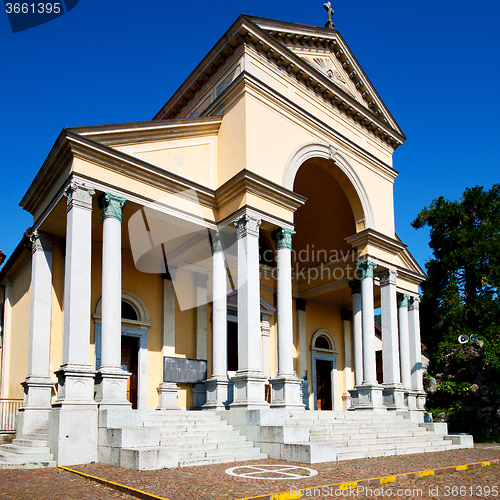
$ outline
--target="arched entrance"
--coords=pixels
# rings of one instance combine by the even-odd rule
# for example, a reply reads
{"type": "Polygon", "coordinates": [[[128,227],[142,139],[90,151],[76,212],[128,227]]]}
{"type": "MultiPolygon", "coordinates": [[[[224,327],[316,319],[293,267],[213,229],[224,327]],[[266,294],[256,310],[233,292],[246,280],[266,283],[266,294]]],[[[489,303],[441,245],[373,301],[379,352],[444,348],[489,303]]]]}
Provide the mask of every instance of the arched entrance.
{"type": "Polygon", "coordinates": [[[326,330],[322,329],[315,332],[312,339],[311,350],[311,355],[313,382],[314,406],[314,410],[337,410],[336,392],[337,380],[337,367],[336,356],[337,352],[333,336],[326,330]]]}
{"type": "MultiPolygon", "coordinates": [[[[131,402],[134,409],[145,409],[147,405],[147,361],[148,339],[148,329],[151,325],[147,309],[143,301],[137,295],[123,289],[122,294],[122,305],[121,309],[122,323],[121,332],[122,336],[121,347],[121,367],[132,374],[127,381],[127,399],[131,402]]],[[[95,323],[95,369],[97,370],[101,363],[101,299],[99,299],[94,316],[95,323]]]]}

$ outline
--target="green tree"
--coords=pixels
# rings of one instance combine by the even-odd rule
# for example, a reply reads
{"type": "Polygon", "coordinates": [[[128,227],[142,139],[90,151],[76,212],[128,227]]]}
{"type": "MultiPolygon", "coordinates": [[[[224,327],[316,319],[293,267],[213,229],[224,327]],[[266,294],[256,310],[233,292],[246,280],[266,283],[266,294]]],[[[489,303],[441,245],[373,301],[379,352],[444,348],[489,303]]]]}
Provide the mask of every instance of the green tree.
{"type": "Polygon", "coordinates": [[[423,209],[412,223],[413,227],[418,229],[427,225],[430,229],[430,241],[433,257],[426,265],[428,278],[422,285],[421,319],[422,329],[422,339],[434,357],[438,357],[456,345],[459,334],[476,335],[487,343],[490,360],[496,369],[500,369],[500,299],[499,295],[500,279],[500,184],[496,184],[488,191],[479,186],[466,189],[459,201],[450,201],[440,197],[423,209]]]}

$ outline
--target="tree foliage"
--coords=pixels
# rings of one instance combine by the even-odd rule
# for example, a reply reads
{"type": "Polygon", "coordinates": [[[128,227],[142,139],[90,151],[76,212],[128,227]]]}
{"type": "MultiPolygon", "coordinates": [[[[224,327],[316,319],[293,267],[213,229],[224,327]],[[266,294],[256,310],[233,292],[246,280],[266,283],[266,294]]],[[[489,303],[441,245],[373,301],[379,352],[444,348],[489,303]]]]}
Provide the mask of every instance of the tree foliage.
{"type": "Polygon", "coordinates": [[[457,339],[460,334],[476,335],[487,343],[491,363],[500,370],[500,184],[496,184],[488,191],[479,186],[466,189],[459,201],[450,201],[440,197],[423,209],[411,224],[416,229],[426,226],[430,227],[430,241],[433,257],[426,265],[428,278],[422,285],[423,295],[421,305],[422,340],[436,358],[444,354],[451,347],[457,347],[457,339]]]}

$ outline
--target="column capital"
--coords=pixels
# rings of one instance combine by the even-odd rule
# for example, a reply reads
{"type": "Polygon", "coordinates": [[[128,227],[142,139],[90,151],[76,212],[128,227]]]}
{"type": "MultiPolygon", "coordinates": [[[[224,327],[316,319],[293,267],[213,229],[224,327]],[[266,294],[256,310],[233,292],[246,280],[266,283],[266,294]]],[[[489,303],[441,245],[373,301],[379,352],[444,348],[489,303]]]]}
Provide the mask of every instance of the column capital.
{"type": "Polygon", "coordinates": [[[398,294],[397,298],[398,308],[408,308],[410,297],[408,294],[398,294]]]}
{"type": "Polygon", "coordinates": [[[276,242],[276,250],[283,249],[287,249],[292,250],[292,238],[296,233],[292,229],[286,228],[280,228],[272,234],[273,238],[276,242]]]}
{"type": "Polygon", "coordinates": [[[220,252],[224,251],[224,239],[222,234],[218,231],[217,231],[210,234],[210,237],[212,254],[215,254],[216,252],[220,252]]]}
{"type": "Polygon", "coordinates": [[[408,305],[409,310],[419,310],[420,298],[420,296],[412,296],[411,298],[410,296],[409,307],[408,305]]]}
{"type": "Polygon", "coordinates": [[[306,307],[307,300],[305,299],[298,298],[296,299],[295,300],[296,306],[296,310],[301,311],[305,311],[306,307]]]}
{"type": "Polygon", "coordinates": [[[122,211],[124,206],[126,202],[125,198],[117,196],[107,192],[105,192],[99,199],[99,207],[102,211],[102,220],[109,218],[115,218],[122,222],[123,215],[122,211]]]}
{"type": "Polygon", "coordinates": [[[351,293],[352,295],[361,293],[361,284],[360,280],[354,279],[356,280],[350,280],[348,284],[351,290],[351,293]]]}
{"type": "Polygon", "coordinates": [[[374,269],[376,268],[377,264],[374,262],[369,260],[365,260],[365,261],[357,263],[356,267],[361,270],[361,275],[362,273],[361,279],[372,278],[374,277],[374,269]]]}
{"type": "Polygon", "coordinates": [[[53,241],[54,237],[52,235],[41,232],[35,231],[30,234],[30,239],[32,243],[32,253],[39,252],[52,252],[53,248],[53,241]]]}
{"type": "Polygon", "coordinates": [[[244,214],[238,219],[234,223],[237,228],[237,238],[240,239],[248,235],[259,237],[259,227],[261,223],[261,220],[248,214],[244,214]]]}
{"type": "Polygon", "coordinates": [[[383,271],[378,275],[380,279],[380,285],[383,286],[392,285],[396,285],[398,272],[394,269],[388,269],[383,271]]]}
{"type": "Polygon", "coordinates": [[[64,196],[67,197],[67,211],[69,211],[75,206],[88,210],[92,210],[92,197],[95,193],[95,190],[91,187],[79,182],[72,180],[66,188],[64,192],[64,196]]]}

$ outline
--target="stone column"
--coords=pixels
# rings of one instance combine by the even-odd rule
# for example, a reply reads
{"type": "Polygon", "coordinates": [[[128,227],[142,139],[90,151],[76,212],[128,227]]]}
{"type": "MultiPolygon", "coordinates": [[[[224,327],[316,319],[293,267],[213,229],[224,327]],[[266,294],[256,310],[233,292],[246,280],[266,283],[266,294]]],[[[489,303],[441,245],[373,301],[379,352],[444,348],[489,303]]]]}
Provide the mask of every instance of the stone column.
{"type": "Polygon", "coordinates": [[[306,331],[306,308],[307,300],[298,298],[295,300],[296,306],[296,326],[299,349],[299,377],[302,381],[302,402],[305,406],[305,410],[309,410],[309,400],[310,396],[308,387],[307,372],[308,353],[306,331]]]}
{"type": "Polygon", "coordinates": [[[175,357],[175,292],[173,280],[176,278],[172,271],[167,270],[168,273],[162,274],[162,349],[162,380],[157,387],[157,391],[159,399],[157,410],[180,410],[177,404],[178,385],[174,382],[163,382],[163,361],[165,357],[175,357]]]}
{"type": "Polygon", "coordinates": [[[66,251],[65,256],[63,342],[62,365],[56,373],[58,380],[57,399],[49,416],[49,444],[54,455],[58,457],[58,463],[69,465],[97,461],[97,406],[94,400],[94,371],[90,363],[91,276],[92,197],[94,189],[73,180],[65,192],[67,199],[66,251]]]}
{"type": "Polygon", "coordinates": [[[344,409],[348,409],[350,406],[350,400],[351,396],[349,391],[353,389],[352,355],[351,329],[352,319],[352,311],[345,309],[341,309],[341,317],[343,337],[344,357],[345,368],[344,369],[344,378],[345,392],[343,396],[344,405],[344,409]]]}
{"type": "Polygon", "coordinates": [[[277,316],[278,338],[278,375],[270,380],[272,387],[271,408],[303,409],[304,405],[301,401],[300,381],[295,374],[293,367],[293,324],[291,260],[292,238],[295,232],[287,228],[282,228],[274,233],[273,238],[276,242],[277,264],[277,316]]]}
{"type": "Polygon", "coordinates": [[[353,311],[353,331],[354,365],[355,386],[361,385],[363,381],[363,346],[362,323],[362,313],[361,290],[361,284],[359,280],[354,280],[349,282],[350,289],[351,287],[353,311]]]}
{"type": "Polygon", "coordinates": [[[227,374],[227,270],[222,237],[220,233],[216,232],[211,235],[213,262],[213,278],[212,327],[212,377],[205,382],[207,393],[207,401],[203,407],[207,409],[226,409],[228,406],[228,386],[229,384],[227,374]]]}
{"type": "MultiPolygon", "coordinates": [[[[207,291],[208,274],[195,273],[194,278],[194,288],[196,304],[196,359],[201,360],[207,360],[207,291]]],[[[200,409],[206,402],[206,387],[203,382],[193,385],[191,389],[192,397],[192,409],[200,409]]]]}
{"type": "Polygon", "coordinates": [[[385,410],[383,403],[382,386],[377,383],[376,372],[375,337],[373,281],[376,263],[366,260],[357,264],[357,268],[361,270],[361,297],[362,307],[363,367],[363,381],[361,385],[357,387],[358,398],[355,402],[353,398],[353,408],[360,409],[385,410]]]}
{"type": "Polygon", "coordinates": [[[12,324],[12,283],[8,282],[5,286],[4,297],[4,310],[2,338],[2,361],[1,368],[0,391],[0,397],[5,398],[9,398],[10,360],[11,362],[10,351],[12,324]]]}
{"type": "Polygon", "coordinates": [[[408,319],[408,315],[409,295],[405,294],[398,294],[398,301],[399,332],[400,350],[400,357],[401,379],[402,384],[405,391],[408,395],[408,409],[416,409],[416,398],[411,398],[411,377],[410,354],[409,328],[408,319]]]}
{"type": "Polygon", "coordinates": [[[397,271],[392,269],[388,269],[379,274],[381,290],[382,351],[383,369],[384,400],[385,404],[388,409],[401,410],[405,408],[404,399],[404,391],[400,381],[398,326],[396,289],[397,271]]]}
{"type": "Polygon", "coordinates": [[[92,197],[95,193],[93,189],[73,181],[66,190],[67,202],[67,217],[64,292],[64,312],[62,365],[56,373],[58,377],[58,390],[56,406],[67,404],[89,404],[94,405],[93,380],[95,372],[89,362],[91,305],[91,242],[92,220],[92,197]]]}
{"type": "Polygon", "coordinates": [[[237,229],[238,259],[238,370],[233,379],[235,386],[234,401],[230,407],[255,408],[265,408],[269,405],[265,400],[265,384],[266,378],[263,374],[261,367],[260,297],[259,254],[259,232],[260,220],[246,213],[235,222],[237,229]]]}
{"type": "Polygon", "coordinates": [[[24,397],[23,406],[20,410],[21,434],[28,434],[32,431],[48,423],[51,398],[52,382],[50,376],[50,341],[51,319],[52,273],[52,247],[53,237],[47,234],[35,232],[31,235],[32,247],[32,262],[31,273],[30,306],[29,352],[28,363],[28,376],[22,384],[24,391],[24,397]]]}
{"type": "Polygon", "coordinates": [[[422,368],[421,345],[419,313],[420,296],[415,296],[410,298],[408,311],[409,329],[410,355],[411,381],[411,388],[416,394],[417,400],[416,405],[418,410],[424,410],[425,408],[426,394],[423,388],[423,373],[422,368]]]}
{"type": "Polygon", "coordinates": [[[96,400],[99,404],[100,409],[111,408],[131,408],[131,403],[126,399],[127,387],[127,380],[130,374],[122,369],[121,363],[121,251],[122,212],[126,199],[105,192],[99,199],[99,206],[102,212],[103,234],[102,275],[102,308],[101,365],[96,376],[96,400]]]}

